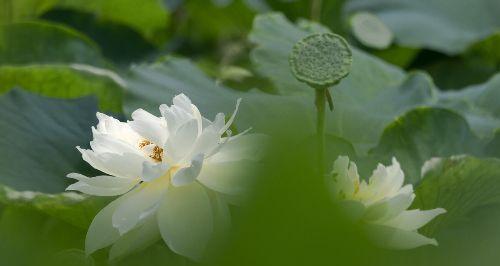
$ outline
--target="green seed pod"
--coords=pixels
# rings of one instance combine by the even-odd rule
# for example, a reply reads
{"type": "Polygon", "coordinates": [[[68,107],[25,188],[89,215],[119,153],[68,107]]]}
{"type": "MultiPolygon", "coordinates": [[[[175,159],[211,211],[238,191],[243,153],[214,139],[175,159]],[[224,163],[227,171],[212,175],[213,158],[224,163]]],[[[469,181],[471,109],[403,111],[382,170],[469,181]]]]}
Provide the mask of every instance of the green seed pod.
{"type": "Polygon", "coordinates": [[[306,37],[299,41],[295,44],[289,57],[290,66],[293,74],[299,81],[304,82],[315,88],[324,88],[332,86],[336,84],[343,78],[349,74],[352,62],[352,53],[346,41],[341,36],[330,33],[318,33],[306,37]]]}

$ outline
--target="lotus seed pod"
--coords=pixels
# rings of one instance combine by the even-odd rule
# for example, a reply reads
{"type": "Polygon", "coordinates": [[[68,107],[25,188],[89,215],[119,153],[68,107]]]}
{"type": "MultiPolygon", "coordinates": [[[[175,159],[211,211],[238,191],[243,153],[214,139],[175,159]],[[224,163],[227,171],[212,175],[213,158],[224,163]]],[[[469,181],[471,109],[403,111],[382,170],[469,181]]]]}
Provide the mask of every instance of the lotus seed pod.
{"type": "Polygon", "coordinates": [[[337,84],[343,78],[349,74],[352,62],[352,53],[346,41],[341,36],[330,33],[320,33],[307,36],[295,44],[290,55],[289,60],[290,66],[293,74],[298,80],[306,83],[315,88],[325,88],[337,84]]]}

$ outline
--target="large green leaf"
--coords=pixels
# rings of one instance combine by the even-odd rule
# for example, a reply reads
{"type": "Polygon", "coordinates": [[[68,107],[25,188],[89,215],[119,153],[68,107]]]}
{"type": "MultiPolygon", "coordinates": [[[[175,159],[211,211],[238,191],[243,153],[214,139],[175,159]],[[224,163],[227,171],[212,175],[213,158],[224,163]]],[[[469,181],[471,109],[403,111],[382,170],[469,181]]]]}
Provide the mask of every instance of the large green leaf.
{"type": "Polygon", "coordinates": [[[233,112],[237,99],[242,98],[241,106],[235,121],[238,131],[242,131],[252,127],[254,132],[269,133],[286,129],[290,137],[311,135],[314,131],[313,118],[309,110],[313,110],[312,102],[304,101],[298,96],[277,96],[256,91],[244,92],[236,91],[218,84],[205,75],[194,65],[186,59],[169,58],[164,62],[148,65],[141,65],[133,67],[130,74],[126,79],[127,83],[126,87],[127,93],[125,98],[124,107],[126,113],[131,114],[135,109],[144,108],[158,115],[158,106],[163,103],[171,104],[172,99],[176,94],[184,93],[195,103],[206,118],[213,119],[217,113],[223,112],[227,115],[233,112]]]}
{"type": "Polygon", "coordinates": [[[0,131],[2,135],[0,141],[0,183],[21,191],[25,190],[49,193],[63,192],[70,181],[64,176],[71,172],[90,172],[85,164],[75,146],[87,144],[90,140],[91,126],[96,123],[95,114],[97,110],[95,100],[91,98],[84,98],[71,100],[53,99],[42,97],[20,90],[13,90],[8,93],[0,96],[0,131]]]}
{"type": "Polygon", "coordinates": [[[434,159],[426,163],[424,167],[423,180],[416,190],[416,198],[412,207],[423,209],[430,209],[440,207],[447,209],[447,213],[435,219],[422,229],[428,233],[434,233],[439,229],[448,227],[454,223],[466,220],[471,212],[482,206],[500,203],[500,160],[491,158],[487,159],[480,159],[472,157],[461,156],[444,159],[434,159]]]}
{"type": "Polygon", "coordinates": [[[443,0],[421,0],[417,1],[411,0],[350,0],[345,7],[345,13],[350,14],[360,11],[370,11],[378,15],[381,20],[392,30],[395,36],[396,42],[405,46],[428,48],[450,54],[457,54],[463,51],[471,44],[487,37],[500,28],[500,2],[496,0],[476,0],[471,7],[471,1],[457,0],[453,1],[443,0]]]}
{"type": "Polygon", "coordinates": [[[498,99],[500,99],[500,74],[497,74],[488,81],[482,84],[467,87],[461,90],[457,91],[444,92],[439,95],[439,101],[438,105],[454,110],[464,116],[477,134],[482,137],[491,137],[496,129],[500,128],[500,104],[498,104],[498,99]]]}
{"type": "Polygon", "coordinates": [[[409,258],[405,253],[398,252],[397,256],[406,258],[390,265],[401,265],[401,261],[414,262],[409,265],[428,265],[432,266],[449,265],[463,266],[474,265],[496,265],[500,258],[497,248],[500,243],[500,232],[497,227],[500,220],[500,195],[499,191],[500,177],[500,159],[480,159],[472,157],[461,156],[448,158],[434,159],[426,164],[424,178],[420,186],[416,190],[416,198],[411,208],[430,209],[440,207],[444,208],[448,211],[434,219],[426,226],[419,230],[422,233],[435,237],[439,244],[438,248],[429,246],[412,251],[409,258]]]}
{"type": "Polygon", "coordinates": [[[121,80],[117,75],[110,71],[85,65],[74,65],[39,65],[17,66],[0,66],[0,93],[10,90],[11,88],[18,87],[46,96],[60,98],[76,98],[92,94],[97,96],[100,109],[107,111],[121,112],[122,90],[120,86],[121,80]]]}
{"type": "Polygon", "coordinates": [[[96,214],[105,204],[109,202],[109,198],[103,197],[93,197],[73,192],[67,192],[52,194],[30,191],[19,191],[0,185],[0,203],[6,206],[34,210],[41,212],[61,220],[72,225],[83,229],[87,229],[96,214]]]}
{"type": "Polygon", "coordinates": [[[22,23],[16,23],[0,25],[0,64],[5,65],[37,63],[79,63],[100,66],[104,65],[104,62],[97,46],[89,39],[83,35],[69,28],[59,25],[47,23],[35,22],[24,22],[22,23]]]}
{"type": "MultiPolygon", "coordinates": [[[[372,86],[368,83],[361,86],[356,84],[346,82],[333,89],[334,104],[335,108],[327,117],[328,121],[327,128],[331,133],[346,139],[353,143],[359,152],[363,153],[368,149],[374,146],[377,142],[385,126],[402,114],[416,107],[423,106],[433,102],[436,94],[435,89],[429,77],[422,73],[411,73],[402,83],[395,85],[387,84],[378,86],[372,86]]],[[[362,73],[372,73],[373,79],[377,79],[374,72],[368,71],[361,71],[357,74],[363,77],[362,73]]]]}
{"type": "Polygon", "coordinates": [[[419,183],[421,174],[420,170],[424,162],[433,157],[446,157],[457,154],[479,154],[483,151],[481,142],[473,133],[464,118],[454,112],[445,109],[429,108],[418,108],[407,113],[390,124],[386,127],[379,142],[378,146],[371,150],[371,155],[376,156],[379,161],[382,160],[389,162],[392,156],[397,158],[401,164],[406,176],[406,181],[410,183],[419,183]]]}
{"type": "Polygon", "coordinates": [[[163,1],[151,0],[144,0],[140,1],[132,0],[102,0],[98,1],[76,0],[59,0],[58,7],[68,8],[91,13],[106,21],[110,21],[128,26],[140,33],[147,39],[157,44],[161,44],[165,39],[165,32],[167,28],[169,19],[169,14],[163,1]]]}

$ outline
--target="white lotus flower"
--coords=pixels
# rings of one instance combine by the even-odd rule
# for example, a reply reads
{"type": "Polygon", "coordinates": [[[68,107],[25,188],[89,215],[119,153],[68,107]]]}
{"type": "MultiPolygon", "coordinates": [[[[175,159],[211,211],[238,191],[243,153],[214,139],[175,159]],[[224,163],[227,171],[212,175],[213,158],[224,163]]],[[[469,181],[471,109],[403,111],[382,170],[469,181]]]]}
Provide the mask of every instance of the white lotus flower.
{"type": "Polygon", "coordinates": [[[159,107],[162,117],[157,117],[141,109],[132,112],[132,121],[122,122],[101,113],[97,114],[99,122],[96,128],[92,128],[94,139],[90,142],[91,150],[78,148],[86,162],[108,175],[88,177],[72,172],[68,177],[78,180],[66,190],[76,190],[87,194],[101,196],[111,196],[122,195],[99,212],[91,224],[86,237],[86,250],[88,254],[112,244],[110,258],[121,256],[135,249],[157,241],[161,236],[172,251],[198,261],[202,256],[211,237],[230,223],[227,201],[237,198],[247,191],[252,172],[246,171],[244,167],[256,159],[263,136],[254,134],[230,136],[229,128],[234,119],[239,103],[239,99],[235,111],[226,124],[224,114],[218,113],[213,122],[201,116],[200,112],[184,94],[174,97],[172,106],[163,105],[159,107]]]}
{"type": "Polygon", "coordinates": [[[348,157],[340,156],[334,163],[331,181],[331,190],[334,198],[341,201],[350,210],[354,217],[363,221],[369,228],[369,232],[376,242],[384,247],[396,249],[409,249],[428,244],[437,245],[437,241],[419,234],[417,230],[439,215],[446,212],[443,208],[428,210],[422,210],[416,209],[408,210],[415,197],[411,184],[403,186],[404,182],[404,174],[397,160],[393,158],[391,167],[379,164],[368,181],[360,181],[355,162],[350,162],[348,157]]]}

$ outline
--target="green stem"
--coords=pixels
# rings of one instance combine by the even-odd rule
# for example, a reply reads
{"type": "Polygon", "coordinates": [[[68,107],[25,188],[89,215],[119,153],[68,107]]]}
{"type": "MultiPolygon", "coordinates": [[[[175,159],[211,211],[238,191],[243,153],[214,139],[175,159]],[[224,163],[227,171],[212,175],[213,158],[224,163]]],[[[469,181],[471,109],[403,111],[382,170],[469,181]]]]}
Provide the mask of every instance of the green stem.
{"type": "Polygon", "coordinates": [[[317,136],[317,142],[318,162],[319,170],[322,176],[324,174],[325,146],[325,108],[327,88],[320,88],[315,90],[315,103],[317,111],[317,126],[316,130],[317,136]]]}
{"type": "Polygon", "coordinates": [[[313,0],[311,1],[311,5],[310,16],[312,21],[314,21],[319,22],[321,17],[322,0],[313,0]]]}

